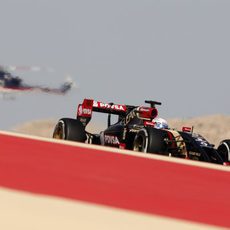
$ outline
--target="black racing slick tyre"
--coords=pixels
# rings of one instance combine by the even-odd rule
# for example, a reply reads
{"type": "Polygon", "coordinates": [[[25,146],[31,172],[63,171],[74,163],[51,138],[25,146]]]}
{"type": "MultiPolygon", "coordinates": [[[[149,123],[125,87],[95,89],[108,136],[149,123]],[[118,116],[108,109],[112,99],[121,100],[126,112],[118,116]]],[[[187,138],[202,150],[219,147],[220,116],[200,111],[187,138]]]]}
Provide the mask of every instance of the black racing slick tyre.
{"type": "Polygon", "coordinates": [[[85,142],[87,138],[84,126],[83,125],[81,122],[75,119],[67,118],[63,118],[59,120],[55,127],[53,134],[53,138],[58,139],[74,141],[81,142],[85,142]]]}
{"type": "Polygon", "coordinates": [[[168,148],[167,144],[165,140],[166,139],[168,138],[167,132],[164,130],[157,129],[153,128],[147,128],[141,129],[136,135],[134,139],[133,146],[133,150],[136,151],[148,153],[154,153],[163,154],[167,154],[167,150],[168,148]]]}
{"type": "Polygon", "coordinates": [[[226,140],[221,141],[217,149],[218,152],[222,158],[224,162],[230,162],[230,139],[226,139],[226,140]]]}

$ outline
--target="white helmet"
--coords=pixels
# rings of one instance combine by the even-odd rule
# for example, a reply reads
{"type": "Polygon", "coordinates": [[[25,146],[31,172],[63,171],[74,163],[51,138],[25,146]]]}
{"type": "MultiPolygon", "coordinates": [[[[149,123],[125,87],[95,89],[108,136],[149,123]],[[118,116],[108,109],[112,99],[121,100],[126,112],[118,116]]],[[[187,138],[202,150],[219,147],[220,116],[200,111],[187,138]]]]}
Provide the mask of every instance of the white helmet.
{"type": "Polygon", "coordinates": [[[154,122],[154,128],[161,129],[168,129],[169,128],[168,125],[167,121],[165,119],[161,118],[156,118],[151,121],[154,122]]]}

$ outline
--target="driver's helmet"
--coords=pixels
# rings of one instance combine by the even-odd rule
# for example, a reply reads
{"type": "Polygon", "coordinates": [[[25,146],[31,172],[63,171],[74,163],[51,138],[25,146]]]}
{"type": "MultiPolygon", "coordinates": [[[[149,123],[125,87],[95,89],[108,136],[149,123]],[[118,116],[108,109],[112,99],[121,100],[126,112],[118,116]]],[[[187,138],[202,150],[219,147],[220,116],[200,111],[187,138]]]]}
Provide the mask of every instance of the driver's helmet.
{"type": "Polygon", "coordinates": [[[161,118],[156,118],[151,121],[154,122],[154,128],[161,129],[168,129],[169,128],[168,125],[167,121],[165,119],[161,118]]]}

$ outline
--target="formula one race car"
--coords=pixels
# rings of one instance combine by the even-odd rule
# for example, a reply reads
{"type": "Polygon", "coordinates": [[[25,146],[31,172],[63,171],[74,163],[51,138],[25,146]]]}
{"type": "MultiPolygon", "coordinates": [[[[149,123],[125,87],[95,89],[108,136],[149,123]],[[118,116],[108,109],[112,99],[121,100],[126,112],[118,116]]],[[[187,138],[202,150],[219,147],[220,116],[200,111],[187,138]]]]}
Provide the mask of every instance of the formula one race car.
{"type": "Polygon", "coordinates": [[[230,161],[230,140],[226,140],[222,141],[217,149],[202,136],[193,132],[192,128],[187,127],[183,127],[181,131],[168,128],[168,126],[160,126],[157,121],[158,111],[155,105],[161,105],[161,103],[154,101],[148,100],[144,101],[151,106],[138,106],[118,104],[108,103],[108,104],[89,99],[84,99],[83,103],[78,106],[76,119],[66,118],[60,119],[56,125],[53,134],[53,138],[60,139],[114,147],[148,153],[152,153],[201,161],[219,164],[223,164],[228,165],[230,161]],[[109,127],[97,134],[90,133],[86,131],[86,125],[91,121],[93,111],[104,113],[108,113],[107,126],[109,127]],[[117,116],[116,122],[112,125],[111,118],[111,114],[117,116]]]}

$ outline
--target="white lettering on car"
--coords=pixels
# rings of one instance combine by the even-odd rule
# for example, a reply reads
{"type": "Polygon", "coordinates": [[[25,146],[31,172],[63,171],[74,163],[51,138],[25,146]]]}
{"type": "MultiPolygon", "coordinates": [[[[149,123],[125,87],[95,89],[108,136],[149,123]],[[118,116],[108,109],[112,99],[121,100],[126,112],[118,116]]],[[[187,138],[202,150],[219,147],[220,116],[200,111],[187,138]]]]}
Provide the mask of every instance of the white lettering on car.
{"type": "Polygon", "coordinates": [[[104,140],[106,144],[119,145],[120,143],[117,137],[115,136],[109,135],[105,135],[104,138],[104,140]]]}
{"type": "Polygon", "coordinates": [[[92,110],[87,108],[83,108],[83,112],[82,110],[83,114],[87,115],[91,115],[92,110]]]}
{"type": "Polygon", "coordinates": [[[126,109],[123,105],[113,104],[112,105],[110,104],[100,102],[94,101],[93,103],[93,107],[105,109],[113,109],[119,111],[126,111],[126,109]]]}
{"type": "Polygon", "coordinates": [[[89,108],[84,108],[84,106],[83,105],[79,105],[77,115],[81,117],[81,116],[86,117],[91,117],[92,113],[92,110],[89,108]]]}

